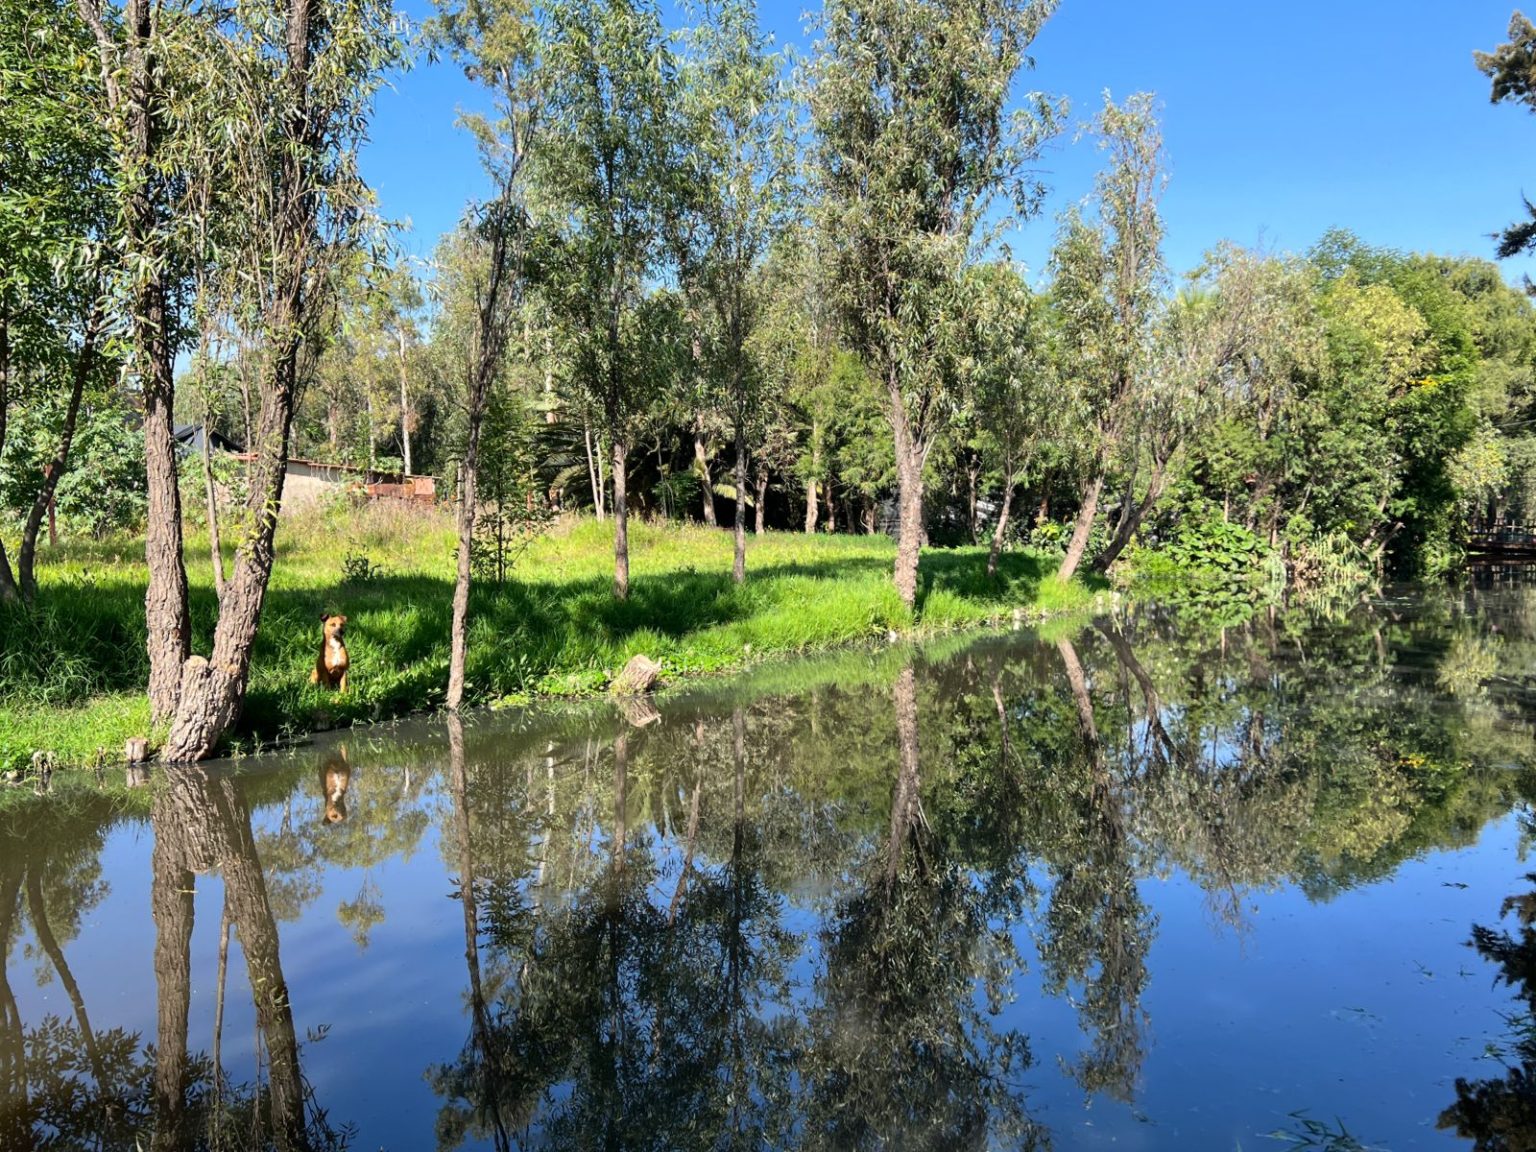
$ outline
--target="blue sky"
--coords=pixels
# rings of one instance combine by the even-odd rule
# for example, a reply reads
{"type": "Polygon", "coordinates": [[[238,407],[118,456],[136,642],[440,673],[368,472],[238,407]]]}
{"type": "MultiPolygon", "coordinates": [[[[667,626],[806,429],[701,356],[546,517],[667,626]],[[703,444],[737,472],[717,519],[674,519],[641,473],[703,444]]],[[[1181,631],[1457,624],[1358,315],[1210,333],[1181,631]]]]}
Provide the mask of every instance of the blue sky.
{"type": "MultiPolygon", "coordinates": [[[[1162,105],[1171,179],[1164,202],[1169,264],[1178,272],[1191,268],[1209,246],[1223,239],[1285,251],[1305,251],[1327,227],[1345,226],[1373,244],[1450,254],[1492,255],[1489,234],[1518,216],[1522,189],[1536,198],[1536,117],[1514,106],[1489,104],[1487,81],[1474,69],[1471,51],[1503,42],[1512,8],[1511,0],[1165,0],[1064,0],[1035,43],[1036,69],[1020,75],[1019,87],[1068,96],[1075,121],[1093,114],[1107,88],[1118,98],[1138,89],[1156,92],[1162,105]]],[[[412,223],[401,244],[410,255],[425,257],[483,184],[472,142],[455,124],[456,109],[476,106],[477,92],[451,63],[417,66],[381,95],[363,167],[387,216],[412,223]]],[[[1058,211],[1088,194],[1100,156],[1090,140],[1073,143],[1069,132],[1040,163],[1051,192],[1041,217],[1028,222],[1009,240],[1012,252],[1036,273],[1044,267],[1058,211]]],[[[807,48],[800,0],[761,0],[761,21],[778,40],[807,48]]],[[[404,10],[416,20],[430,12],[428,0],[405,0],[404,10]]],[[[1536,270],[1536,262],[1505,264],[1510,280],[1536,270]]]]}

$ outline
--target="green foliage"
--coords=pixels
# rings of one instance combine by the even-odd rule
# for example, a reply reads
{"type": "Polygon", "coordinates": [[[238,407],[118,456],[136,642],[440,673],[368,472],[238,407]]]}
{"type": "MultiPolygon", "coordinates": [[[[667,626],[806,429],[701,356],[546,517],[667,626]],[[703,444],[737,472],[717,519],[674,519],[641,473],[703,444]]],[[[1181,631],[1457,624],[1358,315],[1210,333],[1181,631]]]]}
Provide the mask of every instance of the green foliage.
{"type": "MultiPolygon", "coordinates": [[[[768,658],[885,638],[892,631],[917,634],[1012,620],[1014,611],[1084,612],[1093,596],[1080,586],[1059,587],[1044,579],[1047,565],[1028,553],[1006,554],[997,581],[985,578],[985,550],[968,549],[934,555],[918,615],[903,604],[888,580],[893,550],[887,538],[772,533],[751,543],[756,580],[740,587],[730,581],[729,535],[660,524],[634,526],[637,582],[630,602],[614,602],[607,577],[613,546],[605,526],[589,519],[565,519],[529,542],[503,585],[480,585],[471,619],[467,699],[476,703],[600,692],[632,653],[642,649],[674,675],[696,675],[746,667],[768,658]]],[[[447,668],[454,532],[446,515],[369,503],[285,517],[238,741],[271,741],[285,734],[418,711],[440,702],[447,668]],[[325,692],[307,683],[319,639],[320,611],[347,613],[352,672],[347,696],[325,692]]],[[[141,545],[119,539],[111,545],[74,542],[41,557],[42,602],[38,611],[0,610],[0,744],[9,750],[55,749],[63,762],[88,763],[99,745],[118,751],[126,737],[148,733],[147,712],[140,690],[146,673],[141,545]]],[[[211,635],[215,612],[205,540],[192,535],[187,541],[196,643],[211,635]]]]}

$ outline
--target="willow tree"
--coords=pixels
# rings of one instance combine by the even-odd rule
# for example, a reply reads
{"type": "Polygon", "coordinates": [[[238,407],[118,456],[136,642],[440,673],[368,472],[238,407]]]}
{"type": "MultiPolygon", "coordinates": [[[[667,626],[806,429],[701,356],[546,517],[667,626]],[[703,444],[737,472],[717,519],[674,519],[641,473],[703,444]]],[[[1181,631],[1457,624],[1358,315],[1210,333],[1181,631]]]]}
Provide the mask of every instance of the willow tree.
{"type": "Polygon", "coordinates": [[[45,419],[32,422],[47,430],[34,453],[14,444],[7,464],[19,466],[27,504],[13,573],[4,540],[0,538],[0,601],[36,597],[35,563],[40,530],[69,461],[86,387],[113,376],[104,299],[106,273],[110,266],[113,212],[105,165],[110,145],[102,124],[78,112],[100,96],[100,80],[91,65],[90,32],[73,16],[70,0],[3,0],[0,4],[0,138],[8,142],[0,154],[0,453],[4,455],[13,407],[45,419]]]}
{"type": "Polygon", "coordinates": [[[524,266],[530,229],[524,205],[523,174],[542,106],[538,25],[526,0],[439,0],[435,33],[462,63],[467,76],[489,88],[495,108],[491,114],[465,116],[465,123],[474,134],[496,194],[488,204],[472,209],[466,222],[467,266],[463,280],[473,298],[473,329],[465,366],[466,436],[460,475],[457,564],[446,705],[451,711],[460,708],[465,688],[469,602],[477,512],[477,486],[481,433],[491,389],[505,369],[507,346],[525,285],[524,266]]]}
{"type": "Polygon", "coordinates": [[[901,521],[894,577],[897,590],[908,605],[914,605],[923,528],[923,469],[953,401],[955,379],[945,366],[958,318],[958,282],[988,208],[1002,193],[1023,217],[1032,213],[1040,190],[1025,170],[1054,124],[1056,109],[1040,97],[1010,117],[1007,108],[1015,77],[1030,61],[1026,52],[1055,5],[1055,0],[829,0],[812,64],[811,112],[816,133],[821,222],[833,291],[849,341],[886,390],[897,466],[901,521]]]}
{"type": "MultiPolygon", "coordinates": [[[[767,51],[768,40],[759,32],[753,0],[718,0],[704,5],[701,24],[693,31],[681,78],[688,149],[678,244],[681,283],[690,301],[689,314],[699,318],[694,346],[700,347],[712,403],[725,417],[733,438],[735,503],[733,576],[737,583],[744,582],[748,459],[765,414],[763,374],[750,348],[767,306],[764,282],[754,274],[788,215],[793,157],[779,55],[767,51]]],[[[705,507],[712,507],[712,493],[705,491],[705,507]]]]}
{"type": "Polygon", "coordinates": [[[1166,180],[1162,141],[1152,96],[1138,92],[1118,106],[1107,98],[1094,127],[1110,162],[1096,180],[1091,217],[1075,209],[1068,213],[1052,257],[1054,303],[1061,318],[1066,355],[1064,369],[1087,413],[1093,435],[1093,449],[1076,520],[1058,575],[1069,579],[1083,559],[1098,512],[1101,495],[1134,422],[1139,385],[1147,367],[1164,269],[1161,247],[1163,228],[1158,205],[1166,180]]]}
{"type": "Polygon", "coordinates": [[[126,273],[121,288],[130,331],[133,369],[142,398],[147,475],[146,555],[148,570],[146,613],[151,719],[157,726],[173,718],[180,695],[182,664],[190,650],[190,628],[174,438],[174,364],[182,331],[177,289],[181,267],[174,242],[176,146],[170,115],[170,92],[177,87],[180,42],[205,16],[186,2],[160,4],[145,0],[127,0],[121,9],[93,0],[76,0],[77,11],[94,39],[101,78],[99,99],[89,107],[114,144],[106,166],[117,199],[119,241],[126,273]]]}
{"type": "Polygon", "coordinates": [[[550,226],[550,237],[539,244],[542,292],[569,345],[571,381],[582,407],[594,411],[611,448],[616,598],[627,599],[629,586],[626,473],[629,446],[656,375],[655,343],[663,327],[647,291],[665,259],[667,225],[677,179],[676,65],[656,7],[650,0],[558,0],[549,6],[541,77],[542,111],[538,146],[530,158],[530,178],[550,226]]]}
{"type": "Polygon", "coordinates": [[[1052,423],[1065,415],[1055,384],[1055,344],[1043,297],[1032,293],[1018,268],[1008,263],[988,263],[969,270],[965,290],[967,330],[964,353],[968,390],[967,405],[981,442],[982,453],[1001,480],[1000,505],[989,548],[987,573],[993,576],[1010,521],[1015,488],[1027,477],[1052,423]]]}
{"type": "MultiPolygon", "coordinates": [[[[296,396],[318,357],[327,286],[342,256],[361,240],[371,197],[356,170],[356,155],[365,133],[373,94],[397,59],[402,43],[389,0],[289,0],[234,8],[187,46],[204,103],[199,152],[209,169],[193,173],[216,184],[218,209],[240,218],[244,237],[234,249],[218,255],[244,283],[234,306],[235,323],[263,348],[258,411],[253,429],[245,523],[220,608],[210,657],[189,656],[182,667],[163,758],[181,762],[206,757],[239,715],[272,564],[296,396]]],[[[150,550],[151,577],[165,587],[186,587],[182,557],[150,550]]],[[[184,591],[176,618],[186,630],[187,608],[184,591]]],[[[162,461],[175,483],[175,457],[162,461]]]]}

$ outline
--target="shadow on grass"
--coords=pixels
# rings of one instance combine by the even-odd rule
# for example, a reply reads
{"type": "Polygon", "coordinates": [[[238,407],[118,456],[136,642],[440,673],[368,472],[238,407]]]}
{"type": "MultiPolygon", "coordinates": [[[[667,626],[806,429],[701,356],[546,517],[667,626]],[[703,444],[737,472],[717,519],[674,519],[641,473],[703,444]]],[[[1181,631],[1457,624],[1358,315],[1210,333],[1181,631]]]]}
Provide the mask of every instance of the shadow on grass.
{"type": "MultiPolygon", "coordinates": [[[[795,651],[883,631],[898,606],[887,579],[891,563],[879,556],[831,556],[824,560],[764,560],[750,567],[746,585],[735,586],[728,572],[683,567],[635,575],[629,601],[615,601],[607,573],[557,580],[513,580],[500,587],[477,584],[472,613],[469,676],[472,698],[481,701],[523,693],[594,690],[635,649],[701,667],[727,662],[726,649],[739,653],[739,636],[750,635],[762,651],[795,651]],[[695,645],[706,632],[733,626],[747,628],[695,645]],[[796,631],[810,616],[817,618],[814,632],[796,631]]],[[[440,705],[446,683],[452,585],[446,577],[387,573],[352,583],[336,580],[301,588],[276,584],[268,594],[240,731],[268,738],[303,730],[399,715],[440,705]],[[310,686],[307,678],[320,642],[319,615],[332,610],[348,614],[354,691],[343,697],[310,686]]],[[[116,579],[66,582],[45,588],[44,603],[33,613],[0,609],[0,672],[10,671],[0,698],[21,708],[84,704],[96,694],[136,690],[147,678],[141,582],[116,579]]],[[[1032,602],[1054,562],[1029,554],[1004,554],[996,578],[985,573],[985,550],[925,552],[922,561],[918,613],[938,594],[967,601],[974,616],[1032,602]]],[[[193,588],[194,651],[208,650],[218,607],[211,589],[193,588]]]]}

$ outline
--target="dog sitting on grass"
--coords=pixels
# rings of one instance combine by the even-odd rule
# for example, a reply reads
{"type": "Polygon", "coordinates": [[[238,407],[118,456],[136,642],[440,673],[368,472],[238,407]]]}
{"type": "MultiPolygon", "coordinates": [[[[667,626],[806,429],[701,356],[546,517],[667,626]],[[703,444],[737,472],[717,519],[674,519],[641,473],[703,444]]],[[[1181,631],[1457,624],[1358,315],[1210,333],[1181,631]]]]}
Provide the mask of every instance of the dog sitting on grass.
{"type": "Polygon", "coordinates": [[[322,614],[323,636],[321,647],[310,680],[311,684],[321,684],[343,693],[347,692],[347,679],[349,667],[349,657],[344,641],[344,629],[348,618],[344,615],[322,614]]]}

